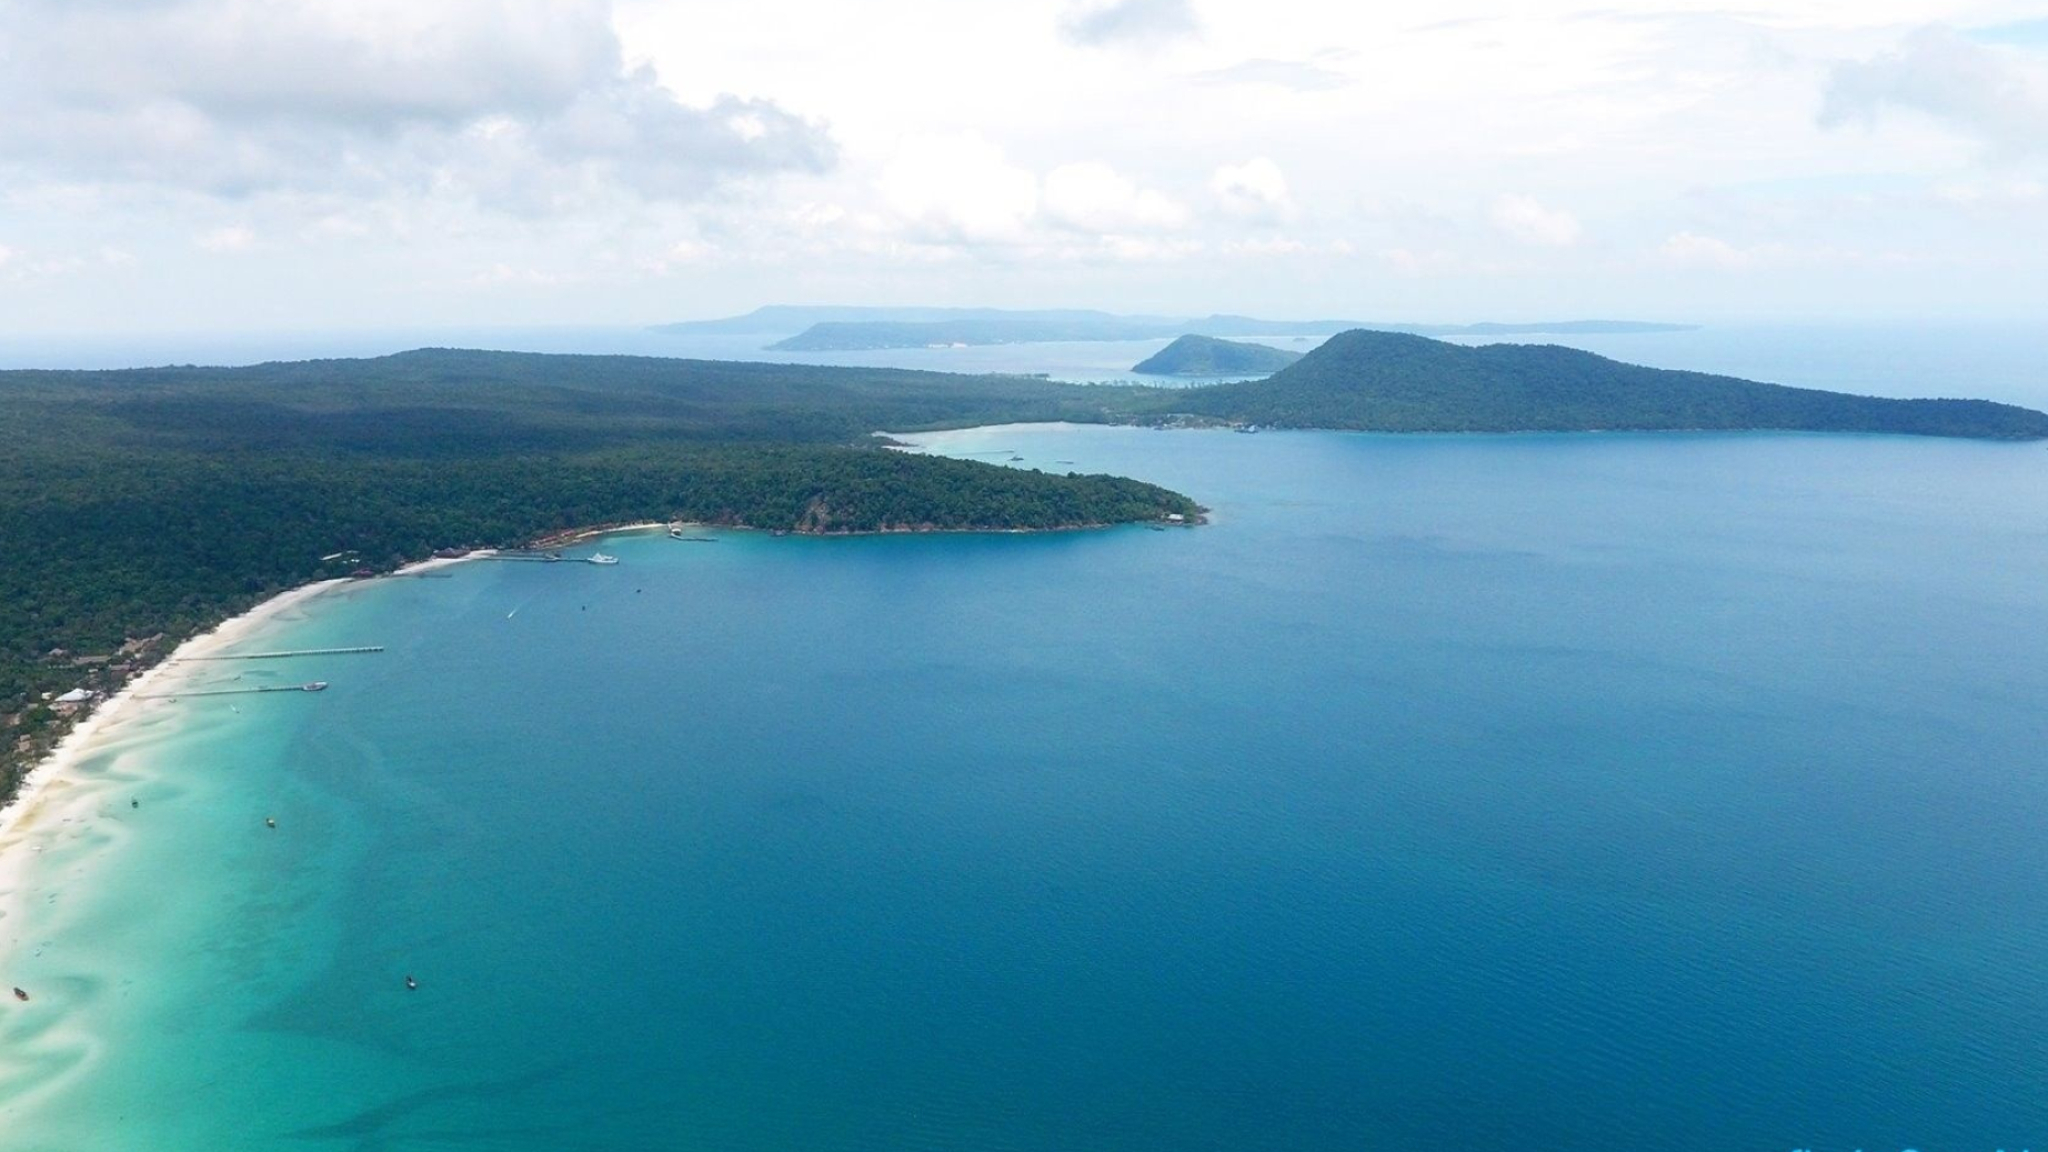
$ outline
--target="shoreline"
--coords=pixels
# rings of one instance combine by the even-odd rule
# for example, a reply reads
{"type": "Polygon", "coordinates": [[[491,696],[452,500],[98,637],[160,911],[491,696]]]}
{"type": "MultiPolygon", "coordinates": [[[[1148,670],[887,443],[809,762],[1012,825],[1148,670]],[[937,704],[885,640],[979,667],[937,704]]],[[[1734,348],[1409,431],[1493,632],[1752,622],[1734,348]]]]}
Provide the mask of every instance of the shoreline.
{"type": "Polygon", "coordinates": [[[199,634],[186,639],[161,660],[136,675],[77,722],[24,777],[15,795],[0,806],[0,888],[9,887],[6,864],[14,855],[15,842],[35,831],[34,820],[53,783],[95,750],[94,746],[106,732],[131,714],[140,697],[174,672],[181,662],[213,655],[282,613],[351,580],[331,579],[314,582],[281,592],[199,634]]]}
{"type": "MultiPolygon", "coordinates": [[[[10,866],[20,855],[17,842],[34,833],[41,806],[49,799],[50,786],[65,776],[68,770],[97,750],[95,746],[121,721],[129,718],[147,691],[172,674],[181,663],[215,655],[281,615],[337,588],[363,582],[359,577],[320,579],[281,592],[185,640],[154,664],[138,673],[84,716],[26,773],[14,795],[0,800],[0,894],[15,889],[18,878],[10,866]]],[[[416,575],[491,555],[493,550],[475,550],[458,557],[436,557],[413,563],[372,579],[416,575]]],[[[5,919],[4,897],[0,897],[0,923],[5,919]]]]}

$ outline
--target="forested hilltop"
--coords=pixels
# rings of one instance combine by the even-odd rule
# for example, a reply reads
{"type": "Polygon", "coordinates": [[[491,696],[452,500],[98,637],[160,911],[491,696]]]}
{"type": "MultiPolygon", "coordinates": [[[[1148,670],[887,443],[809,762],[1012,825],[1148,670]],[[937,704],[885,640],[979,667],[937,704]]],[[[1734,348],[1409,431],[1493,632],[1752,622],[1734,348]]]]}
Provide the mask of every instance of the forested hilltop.
{"type": "Polygon", "coordinates": [[[1134,374],[1197,377],[1216,377],[1238,375],[1270,374],[1301,359],[1301,353],[1260,344],[1236,342],[1198,335],[1183,335],[1133,367],[1134,374]]]}
{"type": "Polygon", "coordinates": [[[1174,406],[1193,417],[1283,427],[1418,432],[1757,430],[1887,433],[1991,439],[2048,438],[2048,414],[1982,400],[1878,398],[1768,384],[1702,373],[1651,369],[1560,346],[1504,344],[1470,347],[1409,335],[1359,330],[1341,334],[1266,379],[1186,390],[1176,395],[1174,406]]]}
{"type": "Polygon", "coordinates": [[[445,548],[518,545],[566,528],[674,518],[802,532],[962,529],[1048,529],[1197,516],[1192,500],[1146,483],[1109,476],[1057,475],[885,450],[870,432],[1012,420],[1122,418],[1096,390],[1020,378],[626,358],[425,351],[372,360],[106,372],[0,372],[0,689],[0,796],[64,726],[42,697],[80,687],[106,692],[190,635],[278,591],[313,579],[389,568],[445,548]]]}

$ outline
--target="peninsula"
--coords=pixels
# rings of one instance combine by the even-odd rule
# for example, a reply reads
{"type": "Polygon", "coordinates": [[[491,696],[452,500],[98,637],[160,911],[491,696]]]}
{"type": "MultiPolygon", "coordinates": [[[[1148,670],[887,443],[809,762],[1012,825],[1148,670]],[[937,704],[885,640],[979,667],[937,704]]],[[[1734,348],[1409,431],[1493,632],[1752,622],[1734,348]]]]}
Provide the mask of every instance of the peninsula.
{"type": "Polygon", "coordinates": [[[318,580],[384,572],[444,550],[516,546],[574,527],[675,519],[816,534],[892,531],[1049,530],[1137,522],[1195,522],[1201,510],[1187,497],[1134,479],[1051,473],[885,450],[874,430],[1036,419],[1111,419],[1092,390],[1018,378],[631,358],[426,350],[375,359],[104,372],[0,371],[0,547],[0,798],[80,714],[187,639],[279,592],[318,580]]]}

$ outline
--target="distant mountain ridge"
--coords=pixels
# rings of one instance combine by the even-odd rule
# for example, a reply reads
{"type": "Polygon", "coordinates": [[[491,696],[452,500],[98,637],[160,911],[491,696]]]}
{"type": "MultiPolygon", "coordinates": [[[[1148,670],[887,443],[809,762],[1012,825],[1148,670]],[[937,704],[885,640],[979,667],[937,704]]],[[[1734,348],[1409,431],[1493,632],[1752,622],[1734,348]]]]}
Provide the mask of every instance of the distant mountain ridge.
{"type": "Polygon", "coordinates": [[[1251,374],[1268,374],[1286,367],[1302,358],[1300,353],[1259,344],[1243,343],[1190,334],[1179,337],[1163,349],[1133,367],[1134,374],[1191,377],[1216,377],[1251,374]]]}
{"type": "Polygon", "coordinates": [[[860,306],[856,305],[768,305],[738,316],[655,325],[651,331],[679,335],[789,335],[823,324],[926,324],[1004,320],[1053,324],[1122,321],[1168,325],[1180,322],[1171,317],[1119,316],[1101,311],[1078,309],[1010,310],[993,308],[860,306]]]}
{"type": "Polygon", "coordinates": [[[1775,385],[1703,373],[1647,368],[1556,345],[1497,344],[1469,347],[1407,334],[1354,330],[1334,337],[1293,364],[1264,379],[1189,389],[1175,398],[1174,410],[1193,416],[1278,427],[1414,432],[1465,432],[1755,430],[1891,433],[1990,439],[2048,439],[2048,414],[1992,401],[1960,399],[1890,399],[1775,385]]]}
{"type": "Polygon", "coordinates": [[[1694,326],[1633,321],[1581,320],[1522,323],[1489,322],[1461,325],[1380,323],[1351,320],[1268,320],[1224,313],[1197,318],[1118,314],[1093,310],[1012,310],[981,308],[907,308],[848,306],[767,306],[743,316],[660,325],[652,330],[677,335],[785,335],[767,348],[786,351],[845,351],[1071,341],[1158,339],[1190,334],[1217,337],[1318,336],[1358,328],[1426,335],[1607,334],[1690,330],[1694,326]]]}

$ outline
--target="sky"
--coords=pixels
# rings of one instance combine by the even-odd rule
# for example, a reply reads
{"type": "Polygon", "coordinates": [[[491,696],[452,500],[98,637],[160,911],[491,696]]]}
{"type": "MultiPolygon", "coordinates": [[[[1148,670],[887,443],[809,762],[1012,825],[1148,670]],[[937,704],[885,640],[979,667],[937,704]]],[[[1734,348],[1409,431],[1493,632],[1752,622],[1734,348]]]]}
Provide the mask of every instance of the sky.
{"type": "Polygon", "coordinates": [[[1344,4],[1307,0],[0,0],[0,335],[641,323],[732,314],[766,303],[942,304],[1432,321],[1605,317],[1686,320],[2022,320],[2048,312],[2048,1],[1759,0],[1746,6],[1485,0],[1344,4]]]}

